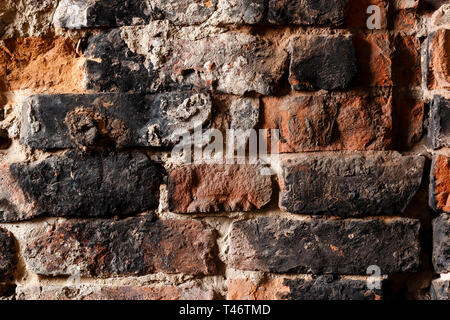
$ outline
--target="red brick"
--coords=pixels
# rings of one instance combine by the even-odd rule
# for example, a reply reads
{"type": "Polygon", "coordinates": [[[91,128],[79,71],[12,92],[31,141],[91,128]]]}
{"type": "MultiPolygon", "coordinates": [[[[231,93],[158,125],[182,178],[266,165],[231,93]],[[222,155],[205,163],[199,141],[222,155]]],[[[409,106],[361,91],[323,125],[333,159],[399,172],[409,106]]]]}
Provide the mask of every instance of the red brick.
{"type": "Polygon", "coordinates": [[[236,165],[201,164],[203,165],[188,166],[177,169],[171,172],[168,185],[169,191],[169,208],[172,212],[181,213],[211,212],[224,211],[248,211],[262,208],[269,203],[272,197],[272,182],[270,176],[261,175],[261,166],[248,164],[242,165],[236,165]]]}
{"type": "Polygon", "coordinates": [[[430,204],[435,210],[450,213],[450,158],[441,155],[437,155],[433,160],[430,189],[430,204]]]}

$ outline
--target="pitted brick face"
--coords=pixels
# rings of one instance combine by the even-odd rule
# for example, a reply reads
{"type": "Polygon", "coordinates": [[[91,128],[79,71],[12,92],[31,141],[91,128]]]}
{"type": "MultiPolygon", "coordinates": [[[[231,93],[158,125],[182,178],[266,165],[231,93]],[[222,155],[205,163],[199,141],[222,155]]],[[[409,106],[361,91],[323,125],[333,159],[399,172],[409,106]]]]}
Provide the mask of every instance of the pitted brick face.
{"type": "Polygon", "coordinates": [[[368,220],[328,220],[316,219],[303,221],[280,218],[261,217],[256,219],[234,222],[231,228],[228,261],[229,265],[235,269],[270,272],[274,273],[353,274],[366,274],[367,268],[372,265],[379,266],[383,274],[387,274],[399,272],[416,272],[420,265],[419,255],[420,247],[418,238],[420,225],[419,220],[397,218],[390,221],[372,219],[368,220]]]}
{"type": "Polygon", "coordinates": [[[16,246],[13,238],[11,233],[4,229],[0,227],[0,296],[2,296],[2,286],[6,293],[8,285],[5,283],[1,283],[10,280],[16,268],[17,257],[16,254],[16,246]]]}
{"type": "Polygon", "coordinates": [[[133,215],[157,208],[159,203],[159,188],[162,181],[161,169],[144,154],[138,153],[102,155],[84,155],[77,152],[70,152],[62,156],[53,156],[36,164],[16,163],[9,165],[3,165],[0,187],[1,205],[0,221],[4,222],[19,221],[45,216],[62,217],[108,217],[133,215]]]}
{"type": "Polygon", "coordinates": [[[213,231],[197,221],[175,220],[154,221],[151,215],[119,221],[106,220],[57,223],[50,231],[34,241],[29,243],[24,253],[25,260],[29,268],[38,274],[51,276],[66,275],[71,275],[75,269],[83,276],[105,277],[118,276],[137,276],[162,272],[170,274],[181,273],[193,275],[207,275],[214,274],[216,267],[213,258],[213,252],[215,245],[213,231]]]}

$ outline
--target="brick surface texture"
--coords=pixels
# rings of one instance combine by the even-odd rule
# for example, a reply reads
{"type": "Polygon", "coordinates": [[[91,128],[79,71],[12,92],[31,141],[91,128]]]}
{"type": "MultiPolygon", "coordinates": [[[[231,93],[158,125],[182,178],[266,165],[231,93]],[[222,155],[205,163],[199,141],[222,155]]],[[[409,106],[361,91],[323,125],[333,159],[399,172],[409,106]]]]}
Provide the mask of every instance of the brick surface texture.
{"type": "Polygon", "coordinates": [[[3,0],[0,6],[0,299],[30,300],[450,300],[450,2],[446,0],[134,0],[3,0]],[[378,275],[376,286],[370,285],[374,274],[378,275]]]}

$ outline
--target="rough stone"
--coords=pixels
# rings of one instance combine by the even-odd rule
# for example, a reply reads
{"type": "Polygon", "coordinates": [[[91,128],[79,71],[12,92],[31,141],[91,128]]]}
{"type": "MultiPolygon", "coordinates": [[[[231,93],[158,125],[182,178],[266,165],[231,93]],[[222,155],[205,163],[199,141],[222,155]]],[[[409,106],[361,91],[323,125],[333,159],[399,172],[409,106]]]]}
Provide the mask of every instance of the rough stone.
{"type": "Polygon", "coordinates": [[[233,222],[230,233],[230,248],[228,258],[229,266],[236,269],[281,273],[322,274],[366,274],[367,268],[372,265],[378,266],[383,274],[388,274],[400,272],[417,272],[420,264],[419,230],[420,224],[418,220],[397,218],[389,220],[370,219],[366,220],[295,220],[276,218],[263,217],[252,220],[233,222]]]}
{"type": "MultiPolygon", "coordinates": [[[[17,260],[16,255],[16,247],[11,233],[7,231],[0,227],[0,288],[1,286],[1,282],[5,280],[9,280],[13,273],[14,272],[17,260]]],[[[6,288],[7,284],[4,284],[5,289],[6,288]]]]}
{"type": "Polygon", "coordinates": [[[440,279],[436,279],[432,281],[431,282],[431,287],[430,291],[432,300],[450,300],[450,281],[448,280],[440,279]]]}
{"type": "Polygon", "coordinates": [[[189,92],[178,92],[152,95],[138,94],[121,94],[115,93],[107,94],[61,95],[33,95],[23,102],[22,107],[21,141],[25,144],[34,148],[43,149],[73,148],[81,146],[88,147],[108,143],[120,148],[127,147],[149,147],[172,146],[178,142],[182,133],[191,132],[197,126],[208,126],[211,115],[211,100],[208,94],[200,94],[189,92]]]}
{"type": "Polygon", "coordinates": [[[141,153],[117,154],[104,155],[100,154],[84,155],[73,152],[60,156],[52,156],[38,163],[30,164],[23,162],[2,165],[0,181],[0,221],[7,222],[26,220],[43,216],[63,217],[102,217],[125,216],[139,213],[157,208],[159,204],[159,188],[162,181],[162,176],[158,166],[141,153]]]}
{"type": "Polygon", "coordinates": [[[251,279],[232,279],[228,281],[228,299],[233,300],[381,300],[383,296],[383,289],[375,289],[371,290],[367,288],[367,282],[363,280],[356,280],[341,278],[330,276],[320,276],[315,279],[290,278],[284,277],[275,278],[256,286],[251,279]]]}
{"type": "Polygon", "coordinates": [[[335,36],[311,36],[300,36],[292,38],[289,49],[291,56],[290,74],[289,79],[293,89],[298,91],[307,90],[316,90],[323,89],[328,90],[345,89],[349,87],[356,76],[358,68],[356,63],[355,50],[353,46],[352,37],[339,35],[335,36]]]}
{"type": "Polygon", "coordinates": [[[450,100],[438,95],[435,95],[431,103],[430,110],[430,121],[429,119],[430,126],[429,133],[432,146],[435,150],[444,147],[450,147],[450,100]]]}
{"type": "Polygon", "coordinates": [[[145,92],[152,92],[174,90],[203,89],[207,90],[212,89],[219,92],[240,95],[251,92],[255,92],[266,95],[271,94],[284,72],[287,59],[287,52],[282,48],[276,49],[271,42],[254,35],[239,33],[233,31],[205,36],[199,39],[155,37],[148,40],[145,50],[146,54],[137,54],[128,47],[127,43],[133,42],[134,32],[124,33],[122,37],[119,29],[90,38],[86,54],[87,59],[86,64],[87,88],[98,91],[145,92]]]}
{"type": "Polygon", "coordinates": [[[418,156],[407,156],[403,157],[398,154],[390,154],[383,153],[370,155],[350,155],[328,156],[317,155],[309,156],[299,156],[293,159],[284,160],[281,164],[282,168],[280,202],[280,207],[284,210],[294,213],[328,215],[349,217],[350,216],[399,214],[404,211],[412,198],[420,187],[424,168],[425,158],[418,156]]]}
{"type": "Polygon", "coordinates": [[[181,213],[193,213],[227,211],[248,211],[262,208],[269,203],[272,197],[272,184],[271,177],[261,173],[262,167],[258,165],[252,165],[248,164],[242,165],[235,164],[231,165],[209,164],[203,164],[199,165],[187,166],[175,170],[170,173],[168,185],[169,193],[169,208],[172,212],[181,213]]]}
{"type": "Polygon", "coordinates": [[[432,258],[433,262],[434,270],[437,273],[446,273],[450,272],[450,216],[446,214],[442,214],[437,218],[433,220],[433,254],[432,258]]]}
{"type": "Polygon", "coordinates": [[[212,300],[214,295],[213,291],[209,289],[205,289],[195,284],[184,284],[177,286],[166,285],[154,286],[109,286],[89,285],[67,286],[26,286],[28,287],[18,286],[16,294],[16,299],[21,300],[212,300]]]}
{"type": "Polygon", "coordinates": [[[207,228],[200,222],[192,220],[162,220],[154,221],[152,216],[147,216],[117,221],[105,220],[56,223],[48,233],[27,244],[24,254],[24,258],[28,268],[37,274],[51,276],[79,274],[81,276],[104,277],[119,276],[137,276],[162,272],[170,274],[181,273],[195,275],[206,275],[213,274],[216,270],[213,254],[215,242],[212,230],[207,228]]]}
{"type": "Polygon", "coordinates": [[[261,127],[267,129],[280,129],[280,142],[279,146],[280,152],[330,151],[345,150],[384,150],[389,149],[392,139],[392,101],[390,93],[378,94],[362,94],[358,92],[351,92],[340,94],[319,94],[315,95],[301,94],[294,94],[284,97],[266,97],[262,98],[263,112],[261,127]]]}

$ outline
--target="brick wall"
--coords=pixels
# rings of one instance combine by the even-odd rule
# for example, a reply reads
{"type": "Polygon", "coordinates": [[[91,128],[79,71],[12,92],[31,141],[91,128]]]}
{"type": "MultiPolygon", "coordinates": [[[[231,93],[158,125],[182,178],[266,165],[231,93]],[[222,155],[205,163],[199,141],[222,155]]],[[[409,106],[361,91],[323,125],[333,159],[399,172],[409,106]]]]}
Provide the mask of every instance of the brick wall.
{"type": "MultiPolygon", "coordinates": [[[[203,0],[8,0],[0,8],[0,257],[0,297],[8,299],[450,299],[450,4],[448,0],[203,0]],[[234,153],[216,152],[214,162],[197,155],[210,148],[205,133],[226,137],[230,129],[259,130],[272,153],[253,162],[234,153]],[[173,150],[184,145],[179,132],[192,133],[193,153],[184,154],[184,161],[174,156],[173,150]],[[368,6],[379,8],[379,26],[368,29],[368,6]],[[278,131],[279,143],[270,138],[278,131]]],[[[243,134],[238,143],[251,153],[253,136],[243,134]]]]}

